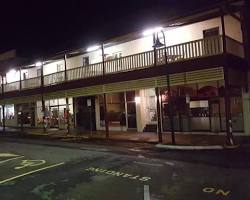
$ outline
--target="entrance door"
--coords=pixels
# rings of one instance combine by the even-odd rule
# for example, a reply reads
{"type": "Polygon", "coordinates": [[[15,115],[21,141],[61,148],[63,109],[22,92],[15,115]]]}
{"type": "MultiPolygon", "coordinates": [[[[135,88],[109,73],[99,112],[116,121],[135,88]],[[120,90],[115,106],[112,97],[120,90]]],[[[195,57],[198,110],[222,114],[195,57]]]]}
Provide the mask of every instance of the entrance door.
{"type": "Polygon", "coordinates": [[[58,110],[59,112],[58,106],[52,106],[54,107],[50,107],[51,113],[50,127],[53,128],[59,128],[59,114],[58,110]]]}
{"type": "Polygon", "coordinates": [[[128,129],[135,129],[137,128],[136,113],[136,103],[134,102],[128,102],[127,105],[127,117],[128,125],[128,129]]]}
{"type": "Polygon", "coordinates": [[[212,132],[216,133],[221,131],[221,121],[220,106],[219,99],[217,100],[210,100],[209,106],[210,118],[210,124],[211,132],[212,132]]]}
{"type": "Polygon", "coordinates": [[[90,96],[88,97],[80,97],[75,99],[76,110],[76,126],[82,130],[93,131],[97,130],[96,129],[96,124],[95,105],[95,98],[94,96],[90,96]]]}

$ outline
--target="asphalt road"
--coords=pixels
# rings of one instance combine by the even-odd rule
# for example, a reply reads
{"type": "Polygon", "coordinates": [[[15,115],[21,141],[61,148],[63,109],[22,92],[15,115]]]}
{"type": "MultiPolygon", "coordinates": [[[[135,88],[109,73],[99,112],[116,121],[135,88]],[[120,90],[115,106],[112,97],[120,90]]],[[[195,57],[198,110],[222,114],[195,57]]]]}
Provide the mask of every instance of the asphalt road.
{"type": "MultiPolygon", "coordinates": [[[[112,149],[102,147],[92,148],[87,147],[83,144],[78,144],[77,148],[60,147],[37,144],[16,143],[8,141],[0,141],[0,200],[27,200],[31,199],[40,200],[202,200],[250,200],[250,169],[242,165],[230,167],[225,165],[200,162],[196,162],[184,161],[188,160],[187,156],[192,154],[169,152],[158,152],[160,158],[156,158],[156,154],[148,156],[139,150],[133,149],[126,150],[134,153],[117,152],[112,149]]],[[[212,154],[216,160],[217,154],[212,154]]],[[[203,159],[206,160],[206,154],[203,159]]]]}

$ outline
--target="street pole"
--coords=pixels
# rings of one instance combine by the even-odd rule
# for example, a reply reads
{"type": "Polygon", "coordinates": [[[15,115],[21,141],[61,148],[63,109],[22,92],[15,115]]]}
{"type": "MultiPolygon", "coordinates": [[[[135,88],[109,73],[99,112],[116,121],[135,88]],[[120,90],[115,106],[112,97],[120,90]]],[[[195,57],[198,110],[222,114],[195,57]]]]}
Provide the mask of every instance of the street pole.
{"type": "MultiPolygon", "coordinates": [[[[105,125],[106,137],[107,141],[109,138],[109,127],[108,122],[109,124],[108,120],[107,109],[107,99],[105,91],[104,92],[103,96],[104,100],[104,115],[105,125]]],[[[101,47],[102,51],[102,59],[103,75],[103,83],[104,85],[105,75],[105,56],[104,49],[104,45],[103,43],[101,47]]]]}
{"type": "MultiPolygon", "coordinates": [[[[66,97],[66,114],[67,130],[67,134],[71,133],[70,132],[70,120],[69,113],[70,115],[69,110],[69,100],[67,96],[66,97]]],[[[64,77],[66,83],[67,80],[67,54],[65,54],[64,57],[64,77]]]]}
{"type": "MultiPolygon", "coordinates": [[[[20,112],[19,110],[20,114],[20,122],[21,124],[20,123],[21,127],[21,133],[25,132],[24,131],[23,120],[23,113],[22,104],[20,107],[20,112]]],[[[21,67],[19,69],[20,74],[19,72],[19,80],[20,78],[19,83],[19,90],[21,93],[22,87],[22,80],[21,67]]]]}
{"type": "Polygon", "coordinates": [[[45,107],[44,92],[44,83],[43,68],[43,63],[41,66],[41,87],[42,101],[42,105],[43,119],[43,123],[42,121],[43,127],[43,133],[46,133],[45,120],[46,115],[45,114],[45,107]]]}
{"type": "MultiPolygon", "coordinates": [[[[162,143],[163,139],[162,138],[162,130],[161,132],[162,126],[161,115],[160,102],[159,95],[160,91],[159,93],[159,89],[157,86],[155,89],[156,100],[157,112],[157,129],[158,139],[159,143],[162,143]]],[[[154,52],[154,67],[157,67],[157,57],[156,40],[156,33],[154,33],[153,36],[153,42],[154,46],[153,44],[154,52]]]]}
{"type": "MultiPolygon", "coordinates": [[[[176,144],[175,139],[174,122],[172,99],[171,94],[170,79],[170,75],[168,65],[166,68],[167,79],[167,83],[168,99],[168,105],[170,121],[171,135],[172,144],[174,145],[176,144]]],[[[167,50],[166,39],[164,31],[163,30],[161,31],[163,36],[164,42],[164,47],[165,61],[166,65],[168,64],[167,57],[167,50]]]]}
{"type": "MultiPolygon", "coordinates": [[[[2,107],[2,116],[3,114],[2,119],[3,132],[5,135],[5,104],[3,104],[2,107]]],[[[4,80],[3,76],[1,76],[2,80],[2,96],[4,100],[4,80]]]]}
{"type": "Polygon", "coordinates": [[[230,89],[228,73],[228,65],[226,55],[226,48],[227,50],[226,43],[226,33],[225,28],[224,13],[222,8],[221,11],[221,19],[222,31],[223,49],[223,56],[224,64],[223,62],[224,80],[225,84],[224,91],[225,107],[226,121],[226,126],[227,138],[230,145],[234,145],[234,140],[232,131],[232,127],[231,110],[231,106],[230,93],[230,89]]]}

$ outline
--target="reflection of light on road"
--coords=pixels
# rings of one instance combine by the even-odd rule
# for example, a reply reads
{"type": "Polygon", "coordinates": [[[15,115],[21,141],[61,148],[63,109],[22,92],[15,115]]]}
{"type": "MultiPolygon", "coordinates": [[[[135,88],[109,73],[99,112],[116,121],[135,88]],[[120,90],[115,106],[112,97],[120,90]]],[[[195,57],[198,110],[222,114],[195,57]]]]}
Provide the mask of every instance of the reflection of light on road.
{"type": "Polygon", "coordinates": [[[144,185],[144,200],[150,200],[150,194],[149,185],[144,185]]]}

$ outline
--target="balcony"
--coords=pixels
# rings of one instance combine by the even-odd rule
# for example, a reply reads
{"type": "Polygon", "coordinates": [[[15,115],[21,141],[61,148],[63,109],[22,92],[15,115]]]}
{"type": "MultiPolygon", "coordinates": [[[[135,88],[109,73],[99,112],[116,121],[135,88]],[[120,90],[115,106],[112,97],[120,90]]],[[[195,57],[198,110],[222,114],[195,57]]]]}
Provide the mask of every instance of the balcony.
{"type": "MultiPolygon", "coordinates": [[[[66,81],[70,81],[100,76],[104,74],[110,74],[119,73],[153,67],[155,63],[154,51],[150,51],[141,53],[120,58],[107,61],[104,62],[104,71],[102,62],[93,64],[87,66],[70,69],[65,72],[63,71],[51,74],[44,75],[44,86],[48,86],[62,83],[66,81]]],[[[210,56],[219,55],[223,53],[223,39],[222,35],[217,37],[213,37],[202,39],[167,47],[166,49],[164,48],[157,49],[156,54],[156,65],[163,65],[167,63],[171,63],[178,62],[210,56]]],[[[226,53],[228,53],[239,57],[244,58],[244,54],[243,45],[237,41],[232,39],[233,38],[226,37],[226,53]]],[[[23,80],[21,82],[21,90],[23,90],[41,87],[41,77],[35,77],[35,78],[23,80]]],[[[4,92],[8,92],[13,91],[20,90],[20,82],[8,83],[4,85],[4,92]]]]}

